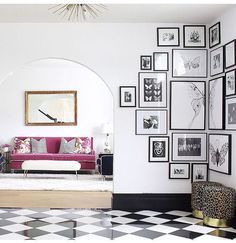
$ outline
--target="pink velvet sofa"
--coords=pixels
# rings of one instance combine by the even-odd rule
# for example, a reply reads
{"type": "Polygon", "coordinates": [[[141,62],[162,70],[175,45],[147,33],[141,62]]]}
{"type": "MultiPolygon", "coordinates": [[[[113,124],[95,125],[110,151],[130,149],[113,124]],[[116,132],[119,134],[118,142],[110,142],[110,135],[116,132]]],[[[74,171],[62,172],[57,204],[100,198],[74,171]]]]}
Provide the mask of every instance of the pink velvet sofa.
{"type": "MultiPolygon", "coordinates": [[[[26,153],[24,154],[13,151],[10,156],[10,169],[13,170],[21,170],[21,164],[26,160],[52,160],[52,163],[59,162],[57,161],[64,160],[73,160],[78,161],[81,165],[81,170],[90,170],[94,171],[95,169],[95,161],[96,161],[95,157],[95,152],[93,148],[93,138],[90,138],[91,142],[91,153],[87,154],[81,154],[77,153],[69,154],[59,154],[60,145],[61,141],[61,137],[45,137],[46,140],[47,150],[48,153],[41,154],[31,153],[26,153]]],[[[69,141],[75,137],[63,137],[68,141],[69,141]]],[[[16,137],[22,140],[28,138],[26,137],[16,137]]],[[[38,140],[43,137],[33,137],[33,138],[38,140]]]]}

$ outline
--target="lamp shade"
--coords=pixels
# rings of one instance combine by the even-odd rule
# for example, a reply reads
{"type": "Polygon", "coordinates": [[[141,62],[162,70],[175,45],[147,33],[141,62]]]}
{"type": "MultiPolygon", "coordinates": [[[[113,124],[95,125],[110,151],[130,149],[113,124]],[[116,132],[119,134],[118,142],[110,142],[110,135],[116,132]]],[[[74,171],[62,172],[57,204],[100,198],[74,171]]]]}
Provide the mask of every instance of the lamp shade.
{"type": "Polygon", "coordinates": [[[101,130],[103,134],[109,134],[113,133],[113,127],[111,123],[106,123],[102,124],[101,130]]]}

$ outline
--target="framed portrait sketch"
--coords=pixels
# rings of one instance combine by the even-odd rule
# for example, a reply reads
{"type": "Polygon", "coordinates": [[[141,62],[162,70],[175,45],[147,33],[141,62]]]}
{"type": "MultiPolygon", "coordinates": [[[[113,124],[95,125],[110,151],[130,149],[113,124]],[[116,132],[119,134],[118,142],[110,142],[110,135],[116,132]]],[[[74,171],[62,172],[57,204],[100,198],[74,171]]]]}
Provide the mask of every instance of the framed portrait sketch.
{"type": "Polygon", "coordinates": [[[166,107],[167,107],[167,73],[163,72],[140,72],[139,75],[139,107],[145,108],[166,107]]]}
{"type": "Polygon", "coordinates": [[[157,46],[179,46],[179,28],[177,27],[159,27],[161,28],[157,28],[157,46]]]}
{"type": "Polygon", "coordinates": [[[169,163],[169,179],[189,179],[190,177],[190,164],[188,163],[169,163]]]}
{"type": "Polygon", "coordinates": [[[207,76],[207,50],[203,49],[173,49],[172,52],[172,77],[178,78],[206,78],[207,76]]]}
{"type": "Polygon", "coordinates": [[[202,48],[206,47],[206,26],[204,25],[184,25],[183,28],[183,33],[184,47],[191,47],[202,48]]]}
{"type": "Polygon", "coordinates": [[[207,151],[206,153],[207,147],[207,137],[206,133],[172,133],[172,160],[175,161],[206,161],[207,159],[207,151]]]}
{"type": "Polygon", "coordinates": [[[209,130],[220,130],[224,129],[224,117],[225,113],[224,100],[224,79],[225,78],[221,77],[220,78],[209,80],[208,87],[209,97],[208,102],[209,106],[208,109],[209,115],[208,113],[209,130]]]}
{"type": "Polygon", "coordinates": [[[234,40],[226,44],[225,45],[225,67],[226,69],[231,67],[235,65],[236,63],[236,40],[234,40]]]}
{"type": "Polygon", "coordinates": [[[209,28],[209,47],[211,48],[221,43],[221,35],[220,22],[219,22],[215,24],[209,28]]]}
{"type": "Polygon", "coordinates": [[[149,139],[149,162],[168,162],[169,160],[169,137],[154,136],[150,136],[149,139]]]}
{"type": "Polygon", "coordinates": [[[229,134],[209,134],[209,169],[217,172],[230,175],[231,173],[231,135],[229,134]]]}
{"type": "Polygon", "coordinates": [[[144,56],[140,56],[140,69],[143,70],[152,70],[152,56],[148,56],[146,55],[144,56]]]}
{"type": "Polygon", "coordinates": [[[225,102],[226,106],[225,119],[225,129],[230,130],[236,130],[236,97],[229,97],[231,98],[227,98],[225,102]]]}
{"type": "Polygon", "coordinates": [[[156,71],[168,71],[169,69],[169,56],[168,58],[169,53],[167,52],[154,52],[153,55],[153,70],[156,71]]]}
{"type": "Polygon", "coordinates": [[[236,84],[235,80],[236,74],[236,70],[232,70],[225,73],[225,95],[228,96],[234,95],[236,94],[235,85],[236,84]]]}
{"type": "Polygon", "coordinates": [[[135,116],[136,120],[136,135],[157,135],[161,134],[162,135],[166,135],[167,133],[167,110],[143,110],[139,109],[141,110],[136,110],[135,116]]]}
{"type": "Polygon", "coordinates": [[[170,130],[204,130],[205,128],[205,81],[171,81],[170,84],[170,130]]]}
{"type": "Polygon", "coordinates": [[[134,86],[120,86],[120,107],[136,107],[136,87],[134,86]]]}
{"type": "Polygon", "coordinates": [[[223,46],[220,47],[210,52],[210,76],[214,76],[220,74],[224,72],[224,50],[223,46]]]}
{"type": "Polygon", "coordinates": [[[208,163],[192,163],[191,174],[192,174],[191,179],[192,177],[191,182],[202,181],[208,181],[208,163]]]}

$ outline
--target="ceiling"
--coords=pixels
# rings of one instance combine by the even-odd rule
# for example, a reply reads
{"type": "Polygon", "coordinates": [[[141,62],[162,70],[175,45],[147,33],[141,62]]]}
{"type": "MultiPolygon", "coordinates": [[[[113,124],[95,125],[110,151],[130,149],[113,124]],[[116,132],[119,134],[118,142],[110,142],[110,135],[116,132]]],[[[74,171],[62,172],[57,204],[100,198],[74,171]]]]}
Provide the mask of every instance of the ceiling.
{"type": "MultiPolygon", "coordinates": [[[[106,10],[102,10],[102,14],[95,19],[89,18],[86,22],[109,23],[126,23],[124,22],[136,23],[140,22],[145,23],[189,23],[191,24],[210,23],[229,9],[232,8],[232,5],[226,4],[106,4],[106,10]]],[[[54,11],[49,8],[56,5],[42,4],[0,4],[0,22],[5,22],[9,23],[18,22],[28,22],[51,23],[59,23],[68,22],[68,20],[60,15],[51,13],[54,11]]]]}

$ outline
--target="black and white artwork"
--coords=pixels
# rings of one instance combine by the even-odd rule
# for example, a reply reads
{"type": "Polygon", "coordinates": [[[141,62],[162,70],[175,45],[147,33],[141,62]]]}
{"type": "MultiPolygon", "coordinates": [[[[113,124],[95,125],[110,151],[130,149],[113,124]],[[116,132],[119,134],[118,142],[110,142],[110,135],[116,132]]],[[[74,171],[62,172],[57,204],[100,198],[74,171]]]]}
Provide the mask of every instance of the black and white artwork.
{"type": "Polygon", "coordinates": [[[192,176],[192,182],[201,181],[208,181],[208,164],[206,163],[192,163],[192,169],[191,167],[192,174],[191,172],[192,176]]]}
{"type": "Polygon", "coordinates": [[[120,86],[120,107],[136,107],[136,87],[134,86],[120,86]]]}
{"type": "Polygon", "coordinates": [[[209,134],[209,169],[217,172],[226,174],[230,175],[231,173],[231,135],[229,134],[209,134]]]}
{"type": "Polygon", "coordinates": [[[190,164],[188,163],[169,163],[169,179],[189,179],[190,177],[190,164]]]}
{"type": "Polygon", "coordinates": [[[172,52],[172,76],[178,78],[176,77],[185,78],[191,78],[196,77],[203,78],[207,77],[207,50],[203,49],[173,49],[172,52]]]}
{"type": "Polygon", "coordinates": [[[141,56],[140,59],[140,69],[143,70],[151,70],[152,68],[152,56],[150,56],[144,55],[146,56],[141,56]]]}
{"type": "Polygon", "coordinates": [[[225,73],[225,95],[228,96],[234,95],[236,94],[235,85],[236,70],[232,70],[225,73]]]}
{"type": "Polygon", "coordinates": [[[226,44],[225,45],[225,67],[226,69],[231,67],[235,65],[236,63],[236,40],[234,40],[226,44]]]}
{"type": "Polygon", "coordinates": [[[167,111],[165,110],[136,110],[136,135],[156,135],[167,134],[167,111]]]}
{"type": "Polygon", "coordinates": [[[221,41],[220,22],[219,22],[215,24],[209,28],[209,47],[211,48],[219,44],[220,44],[221,41]]]}
{"type": "Polygon", "coordinates": [[[220,74],[224,72],[224,50],[223,46],[220,47],[210,52],[210,76],[212,76],[220,74]]]}
{"type": "Polygon", "coordinates": [[[145,108],[166,107],[167,105],[167,74],[164,72],[143,72],[139,73],[139,107],[145,108]]]}
{"type": "Polygon", "coordinates": [[[205,81],[171,81],[170,84],[170,129],[175,130],[204,130],[205,128],[205,81]]]}
{"type": "Polygon", "coordinates": [[[165,27],[167,28],[160,27],[162,28],[157,28],[157,46],[179,46],[179,28],[177,27],[165,27]]]}
{"type": "Polygon", "coordinates": [[[231,98],[227,98],[225,102],[226,106],[225,104],[226,109],[225,116],[225,129],[232,130],[236,130],[236,97],[229,97],[231,98]]]}
{"type": "Polygon", "coordinates": [[[168,71],[169,61],[168,54],[169,56],[168,52],[154,52],[153,55],[153,70],[156,71],[168,71]]]}
{"type": "Polygon", "coordinates": [[[205,133],[172,133],[172,160],[175,161],[206,161],[207,157],[206,148],[206,143],[207,137],[205,133]]]}
{"type": "Polygon", "coordinates": [[[202,48],[206,47],[206,26],[204,25],[184,25],[183,27],[183,31],[184,47],[191,47],[202,48]]]}
{"type": "Polygon", "coordinates": [[[154,136],[150,136],[149,139],[149,162],[168,162],[169,160],[169,137],[154,136]]]}
{"type": "Polygon", "coordinates": [[[224,129],[224,114],[225,116],[224,109],[224,81],[223,77],[219,77],[221,78],[214,79],[209,81],[209,89],[208,87],[209,95],[209,99],[208,103],[209,105],[208,110],[209,114],[208,115],[209,129],[212,130],[224,129]]]}

